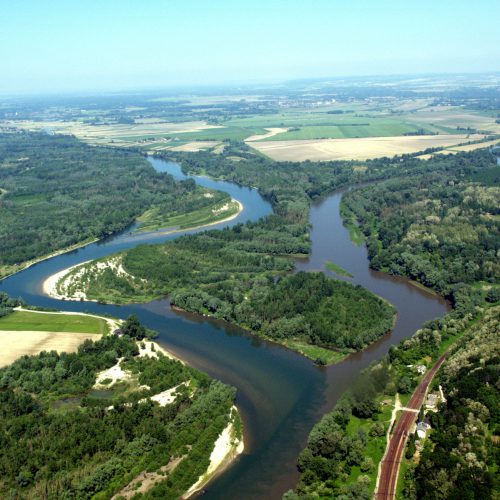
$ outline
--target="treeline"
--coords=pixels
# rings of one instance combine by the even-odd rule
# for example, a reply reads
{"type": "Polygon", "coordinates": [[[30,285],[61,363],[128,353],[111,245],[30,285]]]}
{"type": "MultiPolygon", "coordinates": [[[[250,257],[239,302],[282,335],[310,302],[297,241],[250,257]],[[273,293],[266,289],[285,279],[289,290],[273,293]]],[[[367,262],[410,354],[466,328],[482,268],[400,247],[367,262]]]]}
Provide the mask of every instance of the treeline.
{"type": "Polygon", "coordinates": [[[7,293],[3,292],[0,292],[0,317],[6,316],[12,312],[15,307],[23,306],[25,302],[21,299],[13,299],[9,297],[7,293]]]}
{"type": "Polygon", "coordinates": [[[175,181],[170,175],[156,172],[147,160],[138,153],[109,148],[89,146],[72,137],[39,133],[0,133],[0,274],[15,270],[15,265],[94,238],[101,238],[126,228],[139,215],[155,205],[158,217],[200,208],[203,204],[210,205],[213,201],[200,195],[204,190],[196,186],[193,181],[175,181]]]}
{"type": "Polygon", "coordinates": [[[138,344],[128,334],[121,337],[112,335],[95,342],[87,340],[75,354],[44,352],[36,356],[25,356],[9,366],[0,370],[0,497],[5,498],[81,498],[110,498],[144,471],[157,471],[176,458],[183,458],[172,471],[158,475],[159,482],[144,496],[177,499],[206,471],[214,443],[231,418],[235,390],[159,353],[157,359],[138,357],[138,344]],[[94,396],[92,389],[98,372],[114,365],[121,358],[123,368],[132,372],[131,381],[112,386],[105,396],[94,396]],[[174,402],[162,407],[146,397],[182,383],[189,383],[189,389],[180,390],[174,402]]]}

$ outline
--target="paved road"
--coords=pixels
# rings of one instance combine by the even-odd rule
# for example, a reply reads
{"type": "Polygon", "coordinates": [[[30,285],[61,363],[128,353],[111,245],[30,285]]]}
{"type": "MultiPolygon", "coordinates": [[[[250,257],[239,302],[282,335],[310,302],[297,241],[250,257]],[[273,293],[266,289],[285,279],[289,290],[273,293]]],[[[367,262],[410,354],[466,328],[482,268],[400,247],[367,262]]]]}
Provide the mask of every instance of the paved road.
{"type": "Polygon", "coordinates": [[[438,360],[432,368],[426,374],[419,385],[415,390],[407,406],[408,410],[404,410],[395,427],[389,442],[388,448],[385,456],[382,461],[379,485],[376,495],[376,498],[381,500],[394,499],[396,494],[396,489],[402,453],[403,453],[409,432],[418,415],[418,411],[410,411],[413,410],[419,410],[423,403],[429,386],[438,370],[446,358],[447,354],[445,352],[438,360]]]}

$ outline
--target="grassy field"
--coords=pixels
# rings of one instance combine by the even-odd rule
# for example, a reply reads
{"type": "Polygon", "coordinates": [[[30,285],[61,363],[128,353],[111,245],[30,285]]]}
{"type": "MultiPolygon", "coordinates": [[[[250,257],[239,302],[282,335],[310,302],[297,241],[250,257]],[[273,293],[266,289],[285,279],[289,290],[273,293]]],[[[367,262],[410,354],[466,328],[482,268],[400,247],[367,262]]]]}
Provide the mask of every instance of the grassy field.
{"type": "Polygon", "coordinates": [[[35,331],[58,332],[69,332],[95,334],[104,334],[108,332],[108,324],[104,319],[83,315],[55,314],[43,314],[35,312],[21,311],[15,311],[7,316],[0,318],[0,330],[7,331],[35,331]]]}
{"type": "Polygon", "coordinates": [[[284,344],[290,349],[298,352],[316,362],[319,362],[323,365],[329,365],[337,363],[341,361],[347,357],[349,353],[334,351],[330,349],[326,349],[319,346],[312,345],[300,340],[294,339],[288,339],[284,344]]]}

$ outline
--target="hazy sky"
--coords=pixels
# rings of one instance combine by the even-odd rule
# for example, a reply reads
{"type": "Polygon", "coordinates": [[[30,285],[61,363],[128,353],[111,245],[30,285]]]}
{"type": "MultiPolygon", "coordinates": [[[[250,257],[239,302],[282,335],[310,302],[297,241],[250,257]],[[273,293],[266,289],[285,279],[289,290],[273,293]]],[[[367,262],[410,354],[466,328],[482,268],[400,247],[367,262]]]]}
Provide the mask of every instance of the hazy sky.
{"type": "Polygon", "coordinates": [[[475,72],[500,70],[500,1],[496,0],[350,0],[252,0],[0,0],[0,91],[13,92],[157,87],[188,84],[262,82],[311,77],[432,72],[475,72]]]}

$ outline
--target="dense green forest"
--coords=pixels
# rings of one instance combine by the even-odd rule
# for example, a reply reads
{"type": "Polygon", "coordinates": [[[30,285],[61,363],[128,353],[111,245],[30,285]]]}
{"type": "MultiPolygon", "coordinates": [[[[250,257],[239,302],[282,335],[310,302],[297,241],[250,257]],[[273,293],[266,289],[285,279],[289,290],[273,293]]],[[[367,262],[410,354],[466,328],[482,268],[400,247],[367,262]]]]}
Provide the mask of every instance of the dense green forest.
{"type": "Polygon", "coordinates": [[[0,133],[0,276],[15,271],[17,265],[88,240],[103,237],[125,228],[149,208],[155,207],[154,217],[156,224],[173,215],[203,208],[229,201],[229,195],[217,193],[215,199],[203,196],[206,190],[196,186],[192,180],[177,182],[170,175],[156,172],[146,159],[138,153],[99,147],[91,147],[69,136],[28,133],[0,133]]]}
{"type": "MultiPolygon", "coordinates": [[[[138,357],[139,351],[148,340],[137,341],[145,332],[132,317],[124,326],[124,337],[109,335],[96,342],[86,340],[75,354],[44,352],[36,356],[25,356],[11,365],[0,370],[0,497],[5,498],[80,498],[109,498],[118,493],[143,471],[157,472],[155,485],[144,496],[150,498],[179,498],[206,470],[214,443],[224,428],[233,420],[239,436],[242,428],[238,416],[232,409],[235,393],[233,388],[212,380],[208,376],[158,352],[155,357],[138,357]],[[130,376],[125,380],[111,385],[103,390],[94,389],[97,373],[118,363],[130,376]],[[147,397],[178,386],[177,395],[172,403],[162,406],[147,397]]],[[[111,384],[109,378],[101,384],[111,384]]]]}
{"type": "MultiPolygon", "coordinates": [[[[489,175],[489,171],[500,171],[499,166],[476,171],[458,159],[454,171],[438,170],[430,174],[392,180],[347,193],[344,198],[344,211],[348,215],[354,215],[366,237],[372,268],[410,277],[446,296],[452,296],[454,290],[462,284],[472,284],[478,282],[498,284],[500,277],[500,186],[496,177],[489,175]]],[[[484,155],[475,154],[479,162],[484,160],[484,155]]]]}

